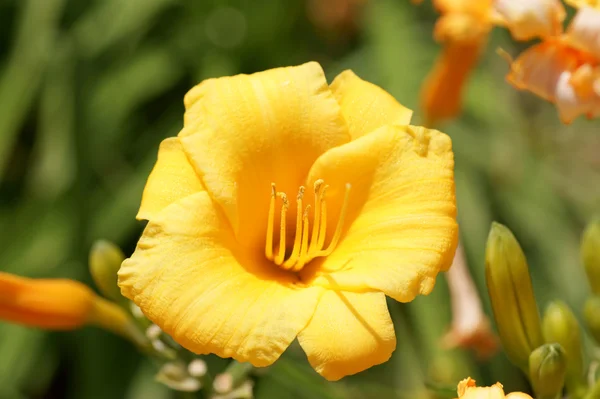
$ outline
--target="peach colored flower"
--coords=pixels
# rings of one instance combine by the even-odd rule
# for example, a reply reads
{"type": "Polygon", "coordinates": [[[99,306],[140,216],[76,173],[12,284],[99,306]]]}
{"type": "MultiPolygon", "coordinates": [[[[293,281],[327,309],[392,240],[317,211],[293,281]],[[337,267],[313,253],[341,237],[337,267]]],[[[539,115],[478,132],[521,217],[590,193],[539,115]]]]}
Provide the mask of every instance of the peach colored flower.
{"type": "MultiPolygon", "coordinates": [[[[511,62],[511,70],[507,77],[507,81],[515,87],[522,90],[527,90],[556,105],[561,120],[565,123],[569,123],[579,116],[584,115],[591,119],[600,115],[600,9],[583,5],[578,11],[564,34],[550,37],[526,50],[515,60],[511,62]]],[[[579,4],[584,2],[573,2],[579,4]]]]}
{"type": "Polygon", "coordinates": [[[470,74],[476,66],[487,41],[488,34],[495,24],[508,29],[516,40],[529,40],[533,38],[559,34],[562,30],[562,22],[565,17],[565,10],[559,0],[532,0],[525,2],[521,0],[434,0],[433,4],[441,15],[435,26],[434,37],[443,47],[442,52],[423,85],[421,96],[421,107],[425,115],[426,126],[432,126],[441,121],[453,118],[460,113],[463,93],[470,74]]]}

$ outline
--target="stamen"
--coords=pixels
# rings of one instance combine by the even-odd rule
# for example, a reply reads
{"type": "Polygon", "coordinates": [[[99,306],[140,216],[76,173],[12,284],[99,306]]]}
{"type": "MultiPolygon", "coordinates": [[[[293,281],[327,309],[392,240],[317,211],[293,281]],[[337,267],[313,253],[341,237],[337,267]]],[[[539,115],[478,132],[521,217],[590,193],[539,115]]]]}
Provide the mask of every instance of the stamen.
{"type": "Polygon", "coordinates": [[[309,217],[311,205],[307,205],[303,212],[303,199],[305,188],[301,186],[296,198],[296,224],[293,247],[287,260],[286,258],[286,232],[287,212],[289,208],[289,202],[285,193],[276,191],[276,185],[272,184],[265,249],[265,256],[284,269],[296,272],[300,270],[309,262],[316,257],[327,256],[331,254],[337,245],[341,237],[349,200],[350,184],[346,184],[344,198],[338,222],[332,238],[327,249],[323,249],[327,234],[327,214],[326,191],[329,186],[325,185],[323,180],[319,179],[314,184],[314,203],[315,213],[313,217],[313,228],[311,233],[309,217]],[[281,198],[282,202],[280,221],[280,236],[277,254],[274,254],[274,221],[276,197],[281,198]]]}
{"type": "Polygon", "coordinates": [[[308,241],[309,221],[309,217],[308,219],[310,209],[310,205],[308,205],[304,213],[303,218],[302,239],[302,243],[300,252],[300,256],[298,262],[294,266],[293,271],[298,271],[302,269],[304,265],[308,260],[308,241]]]}
{"type": "Polygon", "coordinates": [[[278,191],[277,196],[282,199],[283,203],[281,211],[280,236],[280,243],[278,253],[275,257],[274,261],[277,265],[281,265],[283,261],[285,256],[286,246],[286,219],[287,211],[289,207],[289,203],[286,194],[278,191]]]}
{"type": "MultiPolygon", "coordinates": [[[[326,191],[329,186],[325,185],[322,192],[321,199],[321,217],[320,215],[321,222],[319,230],[318,240],[316,250],[320,252],[323,247],[326,236],[327,226],[327,208],[325,199],[326,191]]],[[[313,256],[315,257],[318,256],[318,253],[313,256]]]]}
{"type": "Polygon", "coordinates": [[[347,182],[345,193],[344,200],[338,221],[332,240],[326,250],[320,252],[315,256],[327,256],[331,254],[335,248],[341,236],[343,226],[344,218],[345,218],[349,200],[349,196],[351,185],[347,182]]]}
{"type": "Polygon", "coordinates": [[[324,182],[322,179],[318,179],[314,184],[315,207],[314,220],[310,246],[308,250],[309,253],[314,253],[322,248],[317,248],[318,238],[320,227],[320,212],[321,204],[320,189],[324,182]]]}
{"type": "Polygon", "coordinates": [[[268,260],[273,260],[273,230],[275,207],[276,187],[273,182],[271,185],[272,190],[269,209],[267,231],[266,235],[265,254],[268,260]]]}
{"type": "Polygon", "coordinates": [[[302,230],[303,221],[302,208],[302,202],[305,189],[303,186],[301,186],[298,193],[297,198],[297,208],[296,227],[295,238],[293,247],[292,252],[288,260],[283,263],[283,268],[288,269],[292,267],[296,263],[299,258],[301,246],[302,230]]]}

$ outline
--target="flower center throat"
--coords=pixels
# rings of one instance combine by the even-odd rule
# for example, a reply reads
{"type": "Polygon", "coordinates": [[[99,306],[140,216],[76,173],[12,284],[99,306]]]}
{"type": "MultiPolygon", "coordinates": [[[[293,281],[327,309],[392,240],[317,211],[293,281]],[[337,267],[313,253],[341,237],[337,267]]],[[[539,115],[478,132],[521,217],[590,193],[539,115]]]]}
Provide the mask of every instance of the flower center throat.
{"type": "Polygon", "coordinates": [[[335,230],[331,240],[324,250],[327,233],[327,214],[326,191],[329,186],[324,184],[324,180],[320,179],[314,183],[314,210],[312,220],[312,232],[310,218],[311,208],[310,204],[304,207],[303,202],[305,187],[301,186],[296,197],[296,219],[293,245],[290,252],[286,242],[287,228],[286,223],[287,213],[290,207],[288,198],[285,193],[277,191],[274,183],[271,184],[271,193],[266,237],[265,254],[267,258],[283,269],[296,272],[301,270],[304,266],[314,258],[327,256],[333,252],[341,236],[349,198],[350,184],[346,184],[343,204],[335,230]],[[275,210],[277,202],[281,202],[281,207],[279,239],[279,245],[274,246],[275,226],[275,210]]]}

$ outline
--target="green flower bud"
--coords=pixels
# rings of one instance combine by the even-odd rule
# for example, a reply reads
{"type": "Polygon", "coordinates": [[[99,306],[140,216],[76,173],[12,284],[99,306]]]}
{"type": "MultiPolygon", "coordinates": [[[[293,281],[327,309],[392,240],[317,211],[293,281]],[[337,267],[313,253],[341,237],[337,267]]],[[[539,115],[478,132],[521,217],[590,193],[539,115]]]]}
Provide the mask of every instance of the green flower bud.
{"type": "Polygon", "coordinates": [[[561,394],[564,384],[567,367],[567,359],[564,351],[560,344],[553,343],[551,344],[545,344],[539,347],[532,352],[529,358],[529,377],[534,390],[539,398],[557,398],[561,394]]]}
{"type": "Polygon", "coordinates": [[[581,242],[581,254],[586,273],[593,292],[596,294],[600,294],[600,219],[597,219],[588,224],[583,234],[581,242]]]}
{"type": "Polygon", "coordinates": [[[519,244],[509,229],[502,225],[494,222],[491,227],[487,242],[485,258],[486,268],[486,282],[499,335],[505,351],[512,362],[526,372],[528,368],[529,356],[533,350],[544,343],[542,334],[539,314],[525,257],[519,244]]]}
{"type": "Polygon", "coordinates": [[[117,282],[117,273],[125,257],[121,250],[115,244],[103,240],[99,240],[94,243],[89,255],[89,265],[91,274],[100,292],[106,297],[123,305],[126,301],[120,292],[117,282]]]}
{"type": "Polygon", "coordinates": [[[560,301],[553,301],[547,307],[543,317],[542,326],[544,337],[546,342],[550,343],[554,342],[560,344],[564,350],[568,363],[566,381],[567,386],[572,393],[582,388],[584,383],[584,370],[583,351],[581,339],[581,333],[579,324],[573,313],[566,304],[560,301]]]}
{"type": "Polygon", "coordinates": [[[597,343],[600,343],[600,296],[592,296],[586,300],[584,307],[583,315],[588,329],[597,343]]]}

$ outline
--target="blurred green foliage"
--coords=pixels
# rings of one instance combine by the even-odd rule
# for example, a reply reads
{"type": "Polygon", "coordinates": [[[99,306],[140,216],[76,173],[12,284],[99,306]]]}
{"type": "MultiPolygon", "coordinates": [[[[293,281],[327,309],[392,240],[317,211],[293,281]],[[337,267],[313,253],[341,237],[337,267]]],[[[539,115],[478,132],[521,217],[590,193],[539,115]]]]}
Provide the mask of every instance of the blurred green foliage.
{"type": "MultiPolygon", "coordinates": [[[[418,110],[419,88],[439,49],[430,37],[435,17],[430,5],[415,7],[406,0],[370,0],[356,16],[354,29],[334,31],[312,25],[302,0],[0,0],[0,270],[35,277],[68,277],[90,282],[86,256],[94,239],[112,239],[130,254],[144,225],[134,219],[144,182],[155,160],[159,141],[176,134],[182,125],[184,93],[204,78],[261,70],[313,60],[320,61],[330,79],[343,69],[352,68],[359,76],[383,86],[402,103],[416,110],[415,125],[421,121],[418,110]]],[[[484,245],[491,220],[499,220],[511,228],[523,246],[531,266],[534,288],[542,305],[557,297],[579,311],[588,291],[578,253],[578,240],[583,225],[598,207],[600,198],[600,123],[579,121],[570,126],[561,125],[552,106],[533,96],[516,92],[503,82],[508,65],[493,52],[499,45],[514,55],[519,49],[504,31],[494,31],[488,49],[467,90],[464,115],[442,129],[453,137],[461,234],[473,275],[489,312],[484,280],[484,245]]],[[[426,385],[451,395],[457,381],[469,375],[487,384],[501,380],[508,391],[527,388],[523,378],[502,354],[482,363],[463,350],[441,351],[438,341],[450,324],[448,292],[442,276],[433,294],[405,305],[389,301],[399,345],[390,362],[339,383],[327,383],[310,368],[302,352],[294,345],[276,365],[257,376],[256,393],[257,398],[416,398],[426,385]]],[[[161,399],[174,395],[153,380],[154,369],[126,343],[102,331],[90,329],[67,334],[48,333],[0,323],[0,399],[35,397],[161,399]]],[[[211,368],[218,371],[226,362],[212,358],[211,368]]]]}

